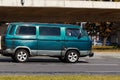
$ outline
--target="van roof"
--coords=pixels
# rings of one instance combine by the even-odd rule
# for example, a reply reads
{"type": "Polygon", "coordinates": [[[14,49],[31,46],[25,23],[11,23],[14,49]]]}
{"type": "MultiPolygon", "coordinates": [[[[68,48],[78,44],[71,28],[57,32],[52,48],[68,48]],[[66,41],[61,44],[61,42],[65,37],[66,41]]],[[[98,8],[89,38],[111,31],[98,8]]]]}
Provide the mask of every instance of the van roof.
{"type": "Polygon", "coordinates": [[[60,27],[68,27],[79,28],[81,27],[77,25],[67,24],[63,24],[51,23],[43,23],[31,22],[13,22],[15,23],[11,23],[9,24],[20,25],[29,25],[40,26],[41,25],[43,27],[47,27],[45,26],[51,27],[55,26],[60,27]]]}

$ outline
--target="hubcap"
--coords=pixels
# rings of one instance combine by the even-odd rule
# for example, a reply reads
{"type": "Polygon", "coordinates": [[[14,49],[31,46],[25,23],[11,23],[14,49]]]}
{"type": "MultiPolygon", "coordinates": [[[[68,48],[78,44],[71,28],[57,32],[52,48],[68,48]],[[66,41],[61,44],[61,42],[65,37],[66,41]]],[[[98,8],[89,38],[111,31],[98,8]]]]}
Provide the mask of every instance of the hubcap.
{"type": "Polygon", "coordinates": [[[74,62],[78,59],[78,55],[74,52],[70,52],[72,53],[69,53],[68,58],[70,62],[74,62]]]}
{"type": "Polygon", "coordinates": [[[27,53],[26,53],[22,51],[18,53],[17,57],[19,61],[25,61],[27,58],[27,53]]]}

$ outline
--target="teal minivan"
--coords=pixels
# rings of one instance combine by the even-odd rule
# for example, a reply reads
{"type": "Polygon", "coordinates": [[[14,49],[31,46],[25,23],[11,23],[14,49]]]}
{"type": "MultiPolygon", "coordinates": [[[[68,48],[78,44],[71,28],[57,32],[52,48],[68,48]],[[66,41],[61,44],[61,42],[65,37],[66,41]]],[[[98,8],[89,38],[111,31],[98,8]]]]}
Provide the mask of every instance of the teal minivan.
{"type": "Polygon", "coordinates": [[[93,55],[92,50],[91,52],[92,43],[91,39],[89,37],[86,33],[81,27],[76,25],[62,24],[58,24],[40,23],[34,23],[20,22],[16,22],[14,23],[10,23],[6,32],[2,37],[2,45],[1,53],[3,56],[7,56],[11,57],[14,61],[21,62],[25,62],[30,58],[28,57],[37,56],[45,56],[56,57],[60,60],[65,62],[74,63],[78,61],[79,57],[83,57],[87,56],[92,57],[93,55]]]}

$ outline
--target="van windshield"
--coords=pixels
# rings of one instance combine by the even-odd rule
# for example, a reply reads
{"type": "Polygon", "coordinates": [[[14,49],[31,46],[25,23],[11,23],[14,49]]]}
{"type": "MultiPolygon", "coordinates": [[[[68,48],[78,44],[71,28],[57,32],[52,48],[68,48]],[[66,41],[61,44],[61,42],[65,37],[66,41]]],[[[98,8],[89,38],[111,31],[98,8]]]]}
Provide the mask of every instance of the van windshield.
{"type": "Polygon", "coordinates": [[[83,31],[82,29],[82,33],[86,36],[88,36],[87,31],[85,30],[83,31]]]}

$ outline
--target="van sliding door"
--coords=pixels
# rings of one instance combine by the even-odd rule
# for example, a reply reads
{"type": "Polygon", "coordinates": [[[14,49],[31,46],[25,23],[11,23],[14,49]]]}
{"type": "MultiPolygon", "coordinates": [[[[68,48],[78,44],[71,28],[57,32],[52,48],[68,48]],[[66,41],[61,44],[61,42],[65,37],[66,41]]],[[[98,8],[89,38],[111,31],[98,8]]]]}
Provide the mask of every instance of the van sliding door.
{"type": "Polygon", "coordinates": [[[61,54],[61,44],[62,46],[61,41],[61,37],[60,28],[56,27],[39,27],[39,31],[38,42],[38,55],[44,55],[53,56],[57,56],[61,54]]]}

